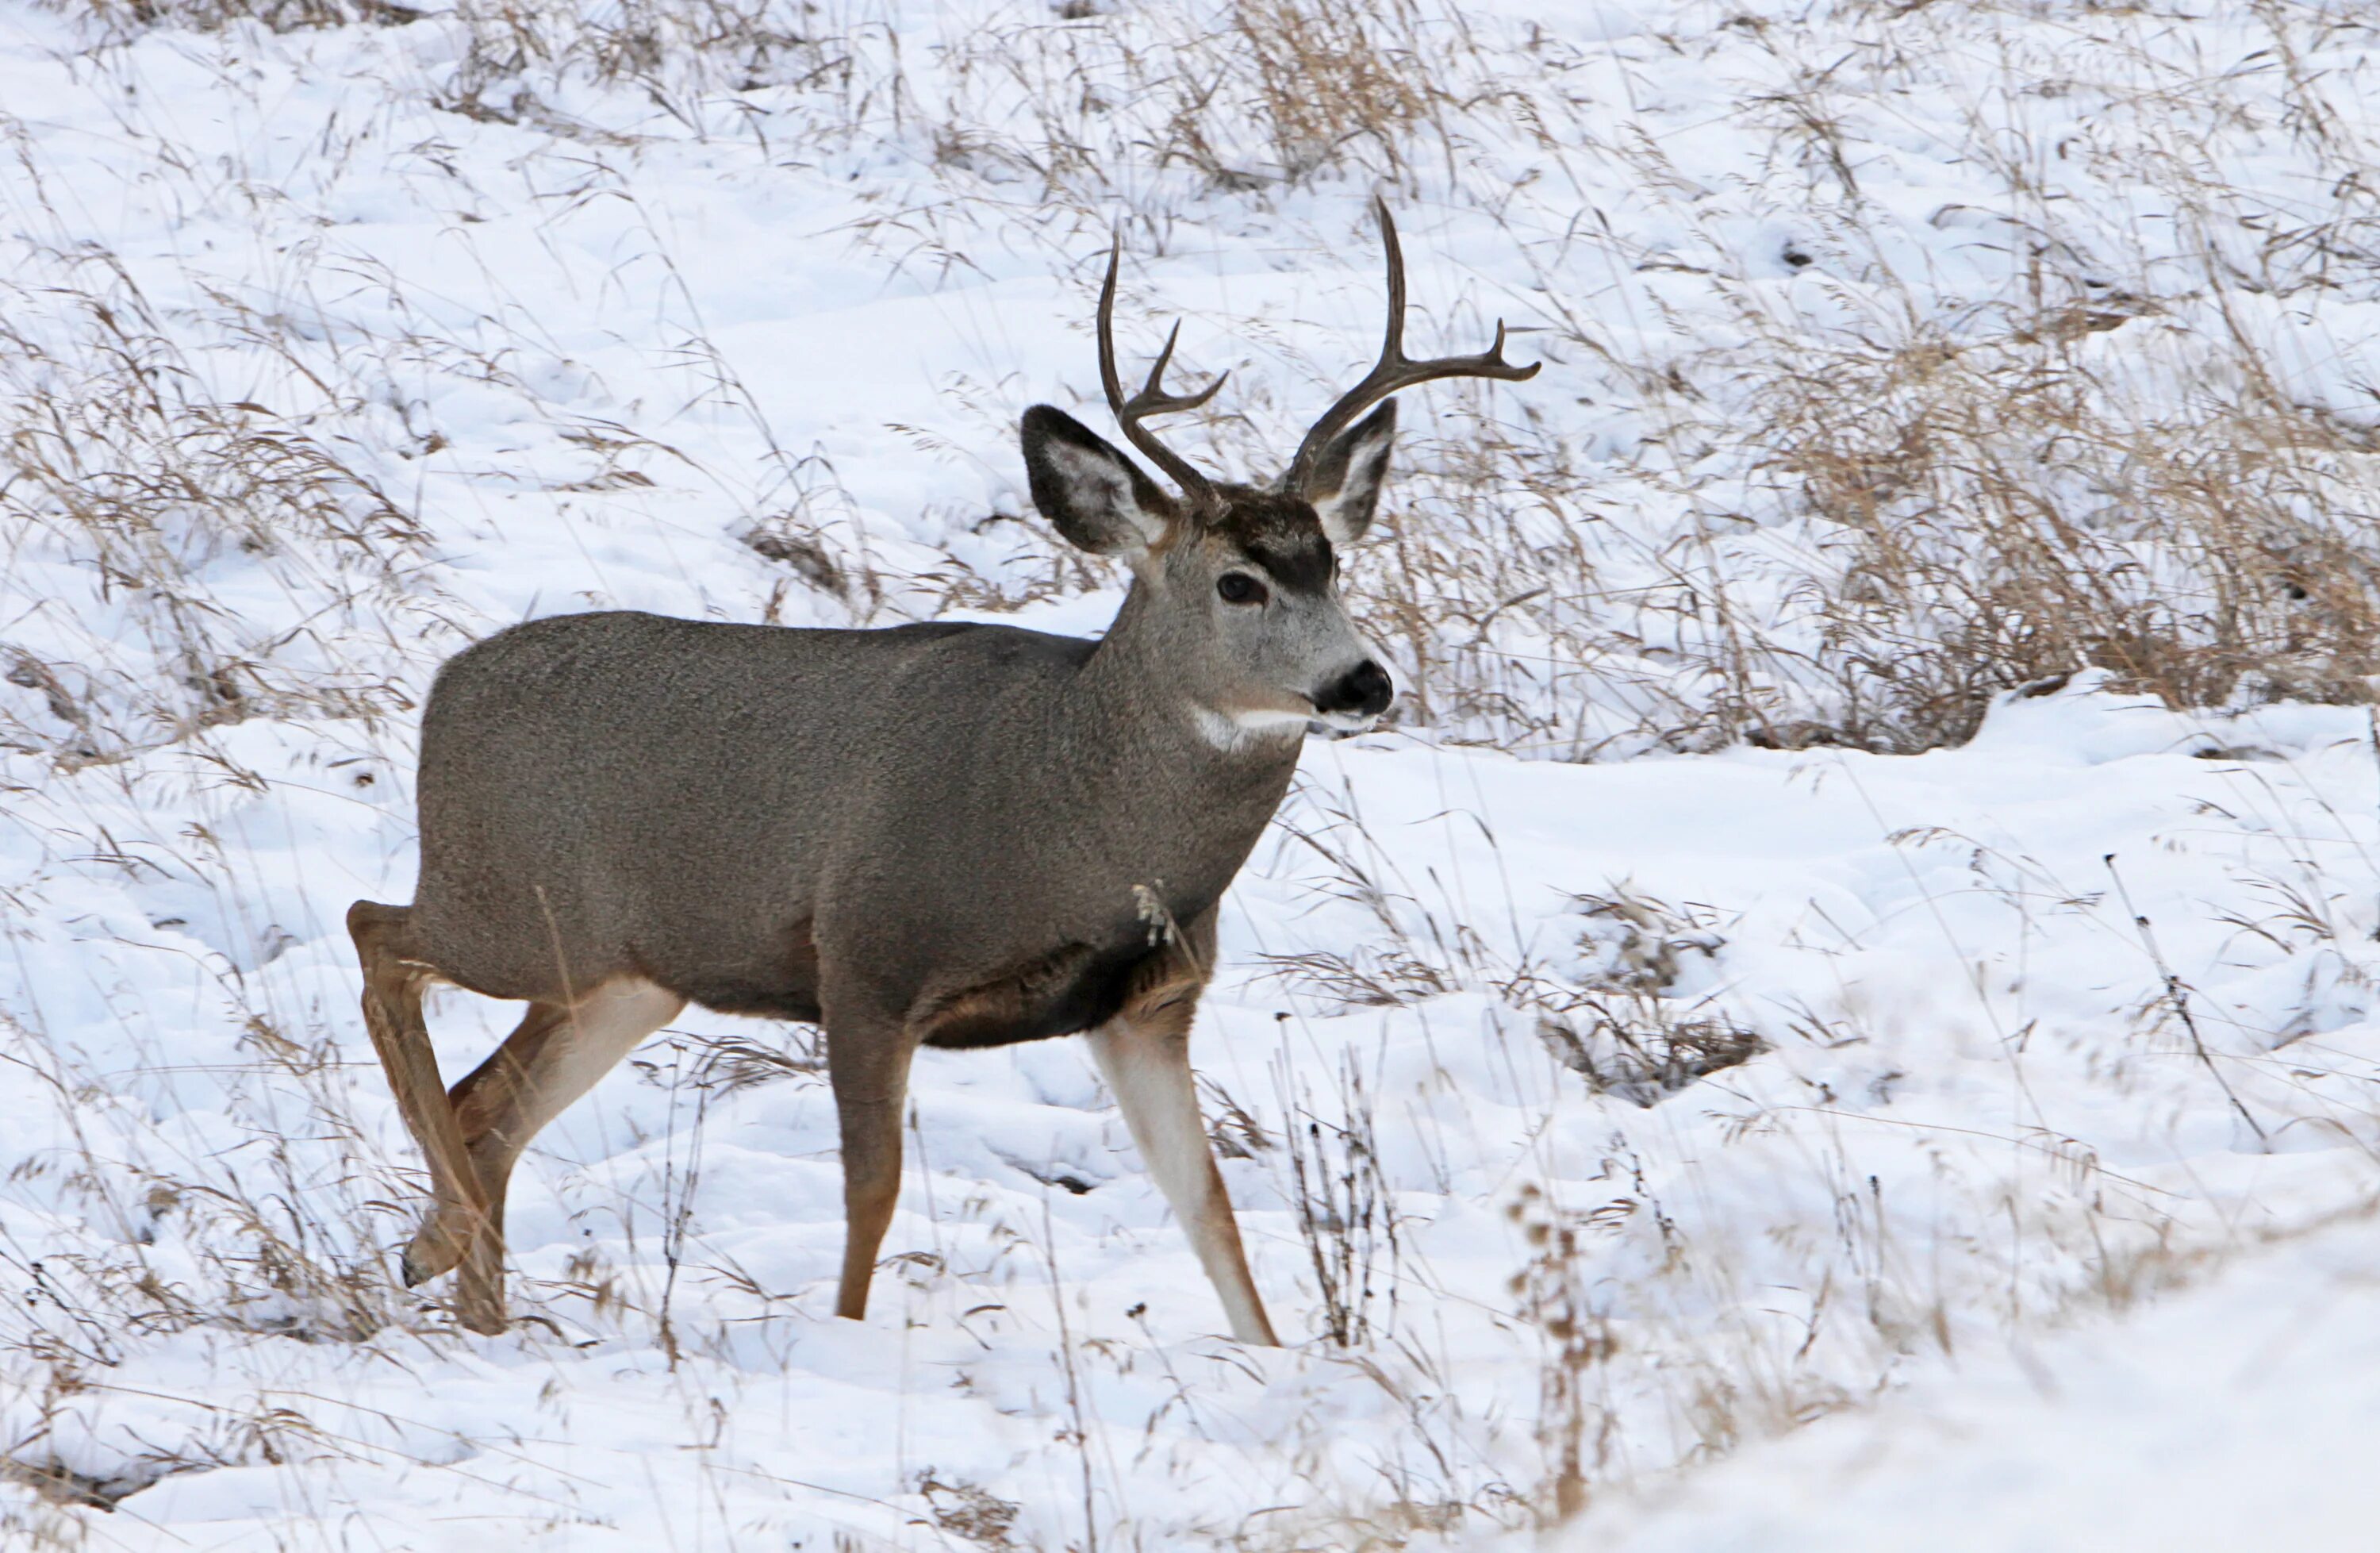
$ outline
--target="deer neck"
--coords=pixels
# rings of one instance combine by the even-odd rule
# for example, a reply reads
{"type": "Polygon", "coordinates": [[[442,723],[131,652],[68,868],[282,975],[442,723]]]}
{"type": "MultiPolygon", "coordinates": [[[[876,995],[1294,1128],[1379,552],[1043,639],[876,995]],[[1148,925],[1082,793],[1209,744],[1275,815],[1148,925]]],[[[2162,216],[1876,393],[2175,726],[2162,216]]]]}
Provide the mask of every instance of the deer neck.
{"type": "Polygon", "coordinates": [[[1303,725],[1249,728],[1207,706],[1158,628],[1156,603],[1145,583],[1136,581],[1106,635],[1075,678],[1063,713],[1070,783],[1078,785],[1085,812],[1107,815],[1119,837],[1148,849],[1152,871],[1174,870],[1183,885],[1212,872],[1206,864],[1221,860],[1226,882],[1276,810],[1294,771],[1303,741],[1303,725]]]}

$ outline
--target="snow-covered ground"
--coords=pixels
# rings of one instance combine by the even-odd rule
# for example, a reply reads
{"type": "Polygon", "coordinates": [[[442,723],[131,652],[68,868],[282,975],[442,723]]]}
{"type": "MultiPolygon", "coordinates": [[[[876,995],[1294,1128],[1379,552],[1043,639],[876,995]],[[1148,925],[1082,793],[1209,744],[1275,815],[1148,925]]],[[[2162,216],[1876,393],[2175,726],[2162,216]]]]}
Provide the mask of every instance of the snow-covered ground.
{"type": "MultiPolygon", "coordinates": [[[[907,4],[267,7],[0,7],[0,1528],[13,1546],[487,1548],[1327,1547],[2363,1547],[2380,1173],[2380,729],[2344,696],[2368,669],[2380,264],[2369,172],[2380,35],[2350,6],[1465,6],[907,4]],[[1401,483],[1349,586],[1409,691],[1390,728],[1307,747],[1298,787],[1233,894],[1194,1049],[1253,1262],[1288,1349],[1239,1348],[1075,1043],[921,1057],[908,1180],[867,1324],[829,1316],[842,1225],[832,1108],[808,1031],[689,1012],[540,1140],[513,1188],[514,1333],[480,1339],[392,1276],[422,1183],[361,1029],[343,910],[411,887],[410,755],[419,696],[445,654],[512,619],[599,605],[802,626],[963,615],[1094,633],[1122,595],[1031,520],[1012,427],[1026,404],[1098,402],[1087,320],[1111,228],[1126,235],[1125,350],[1182,312],[1188,367],[1234,375],[1191,444],[1230,471],[1268,472],[1378,338],[1372,189],[1396,202],[1414,281],[1415,349],[1472,350],[1501,315],[1538,380],[1408,395],[1401,483]],[[2021,598],[1985,563],[2034,507],[2091,564],[2021,598]],[[2057,655],[2103,610],[2093,666],[2057,655]]],[[[508,1010],[455,994],[431,1010],[450,1073],[509,1028],[508,1010]]]]}
{"type": "Polygon", "coordinates": [[[2380,1286],[2380,1236],[2361,1217],[2223,1271],[2208,1288],[2177,1293],[2116,1325],[2102,1320],[2036,1341],[2030,1337],[1924,1379],[1860,1413],[1835,1417],[1597,1513],[1565,1530],[1556,1547],[1664,1553],[1791,1553],[1803,1549],[2100,1549],[2353,1548],[2368,1545],[2380,1498],[2365,1461],[2380,1403],[2380,1366],[2369,1311],[2380,1286]]]}

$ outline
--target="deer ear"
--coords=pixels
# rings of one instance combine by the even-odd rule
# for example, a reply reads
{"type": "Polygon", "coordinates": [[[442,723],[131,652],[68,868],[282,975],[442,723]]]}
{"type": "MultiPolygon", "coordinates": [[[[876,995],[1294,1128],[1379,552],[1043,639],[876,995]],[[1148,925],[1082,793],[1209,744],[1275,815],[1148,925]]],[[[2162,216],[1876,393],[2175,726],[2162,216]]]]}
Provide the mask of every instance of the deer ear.
{"type": "Polygon", "coordinates": [[[1336,546],[1359,541],[1373,520],[1385,480],[1395,424],[1395,401],[1391,398],[1357,425],[1332,440],[1318,461],[1307,483],[1307,497],[1317,512],[1327,538],[1336,546]]]}
{"type": "Polygon", "coordinates": [[[1037,507],[1069,542],[1085,551],[1133,560],[1145,556],[1180,519],[1180,507],[1125,455],[1069,415],[1049,405],[1029,408],[1022,419],[1021,434],[1031,495],[1037,507]]]}

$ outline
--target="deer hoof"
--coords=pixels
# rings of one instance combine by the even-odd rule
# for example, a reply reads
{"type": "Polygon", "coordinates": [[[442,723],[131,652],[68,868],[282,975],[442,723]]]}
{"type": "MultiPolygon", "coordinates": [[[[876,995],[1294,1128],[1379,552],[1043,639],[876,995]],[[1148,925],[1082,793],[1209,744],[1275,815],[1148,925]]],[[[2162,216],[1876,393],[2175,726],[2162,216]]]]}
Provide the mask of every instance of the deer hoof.
{"type": "Polygon", "coordinates": [[[469,1245],[459,1270],[455,1303],[457,1321],[469,1330],[487,1336],[505,1333],[509,1326],[504,1297],[504,1247],[500,1237],[490,1231],[477,1236],[469,1245]]]}
{"type": "Polygon", "coordinates": [[[464,1214],[452,1210],[434,1211],[425,1221],[400,1255],[400,1274],[406,1288],[417,1287],[455,1269],[462,1262],[470,1236],[464,1214]]]}
{"type": "Polygon", "coordinates": [[[459,1296],[455,1306],[457,1322],[468,1330],[485,1336],[498,1336],[509,1331],[509,1320],[501,1297],[476,1299],[459,1296]]]}

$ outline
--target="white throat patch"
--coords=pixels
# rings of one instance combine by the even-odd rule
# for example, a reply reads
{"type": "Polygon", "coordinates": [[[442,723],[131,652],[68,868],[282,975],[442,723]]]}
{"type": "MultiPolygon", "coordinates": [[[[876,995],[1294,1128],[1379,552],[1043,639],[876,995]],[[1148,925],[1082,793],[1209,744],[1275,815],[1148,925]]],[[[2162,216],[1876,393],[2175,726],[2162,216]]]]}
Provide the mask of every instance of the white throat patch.
{"type": "Polygon", "coordinates": [[[1223,714],[1194,701],[1185,703],[1196,729],[1212,746],[1228,752],[1238,752],[1257,746],[1301,737],[1310,718],[1307,714],[1266,710],[1245,710],[1223,714]]]}

